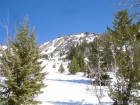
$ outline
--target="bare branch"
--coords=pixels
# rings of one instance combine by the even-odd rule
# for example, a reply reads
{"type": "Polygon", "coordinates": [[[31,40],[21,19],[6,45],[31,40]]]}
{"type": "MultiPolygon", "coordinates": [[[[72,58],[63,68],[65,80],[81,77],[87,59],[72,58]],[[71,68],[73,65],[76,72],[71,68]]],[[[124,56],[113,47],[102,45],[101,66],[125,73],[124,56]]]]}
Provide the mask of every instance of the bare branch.
{"type": "Polygon", "coordinates": [[[140,8],[139,10],[140,6],[140,0],[123,0],[122,2],[114,4],[113,6],[124,6],[124,9],[127,9],[130,13],[131,17],[135,17],[136,20],[139,20],[140,16],[140,8]]]}

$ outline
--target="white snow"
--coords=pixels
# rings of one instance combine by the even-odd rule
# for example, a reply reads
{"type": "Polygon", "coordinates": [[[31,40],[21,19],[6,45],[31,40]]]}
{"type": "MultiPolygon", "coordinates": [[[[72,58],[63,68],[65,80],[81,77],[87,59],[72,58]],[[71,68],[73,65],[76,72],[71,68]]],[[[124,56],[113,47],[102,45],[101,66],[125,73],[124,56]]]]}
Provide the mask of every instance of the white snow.
{"type": "Polygon", "coordinates": [[[58,56],[58,55],[60,51],[59,50],[57,54],[57,51],[55,51],[57,48],[61,46],[63,49],[64,47],[63,51],[64,49],[67,53],[68,50],[70,50],[65,47],[70,43],[67,42],[71,42],[71,44],[75,44],[75,47],[78,43],[80,45],[85,39],[87,42],[88,43],[93,41],[96,36],[97,38],[97,34],[95,37],[95,35],[91,33],[87,35],[84,33],[80,33],[78,34],[71,35],[69,36],[65,36],[57,38],[56,39],[45,43],[39,46],[40,50],[42,51],[41,54],[48,54],[49,55],[53,53],[54,54],[54,56],[58,56]],[[52,52],[56,52],[54,53],[52,52]]]}
{"type": "MultiPolygon", "coordinates": [[[[58,58],[54,58],[55,60],[55,62],[50,60],[51,61],[45,60],[47,61],[43,61],[43,65],[47,65],[46,66],[44,69],[44,71],[46,71],[49,73],[46,77],[44,81],[45,84],[49,86],[45,87],[47,88],[41,89],[45,92],[44,93],[40,95],[35,99],[42,101],[42,105],[97,105],[98,103],[98,101],[93,91],[93,86],[91,86],[91,80],[83,76],[83,73],[79,73],[76,75],[70,75],[68,71],[67,66],[68,62],[63,62],[58,60],[58,58]],[[58,72],[59,67],[61,63],[62,63],[66,71],[66,72],[61,74],[61,73],[58,72]],[[53,68],[54,63],[56,64],[56,68],[53,68]]],[[[103,104],[101,105],[110,105],[112,101],[108,96],[104,96],[102,100],[103,104]]],[[[105,93],[106,95],[108,94],[106,93],[105,93]]]]}
{"type": "MultiPolygon", "coordinates": [[[[43,62],[42,66],[45,65],[44,71],[48,72],[49,74],[45,76],[44,83],[49,86],[42,89],[43,93],[36,97],[35,99],[38,100],[42,101],[42,104],[40,105],[96,105],[98,104],[98,100],[94,92],[96,90],[92,89],[95,88],[91,85],[91,81],[90,79],[83,76],[83,73],[78,73],[75,75],[70,75],[67,68],[68,62],[63,62],[60,60],[57,59],[61,58],[56,56],[53,58],[48,59],[50,60],[43,60],[43,62]],[[66,71],[63,73],[62,74],[58,72],[59,67],[61,63],[62,63],[66,71]],[[53,68],[53,65],[56,64],[56,68],[53,68]]],[[[44,47],[45,45],[50,44],[41,54],[48,54],[52,52],[56,49],[57,46],[54,47],[54,44],[61,38],[57,38],[57,39],[49,43],[50,42],[45,43],[41,46],[39,47],[44,47]],[[48,51],[45,51],[46,50],[48,51]]],[[[112,100],[108,97],[106,89],[104,91],[105,96],[101,100],[103,104],[101,105],[110,105],[112,104],[112,100]]],[[[87,38],[86,37],[87,42],[90,42],[94,40],[93,34],[87,35],[91,37],[87,38]]],[[[79,41],[79,39],[85,35],[83,33],[79,35],[74,35],[76,36],[74,40],[79,41]]],[[[60,41],[60,43],[58,45],[62,43],[60,41]]],[[[86,61],[89,59],[85,59],[86,61]]],[[[64,57],[65,55],[61,56],[64,57]]],[[[6,49],[6,47],[3,48],[6,49]]],[[[4,80],[2,79],[0,79],[0,80],[4,80]]],[[[74,36],[69,36],[72,37],[74,36]]]]}

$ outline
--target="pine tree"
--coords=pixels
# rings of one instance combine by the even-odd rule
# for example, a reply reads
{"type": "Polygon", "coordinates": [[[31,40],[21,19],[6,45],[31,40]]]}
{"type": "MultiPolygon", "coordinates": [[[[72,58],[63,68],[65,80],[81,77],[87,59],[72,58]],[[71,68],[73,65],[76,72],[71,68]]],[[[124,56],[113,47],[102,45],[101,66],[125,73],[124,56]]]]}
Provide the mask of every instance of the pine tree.
{"type": "Polygon", "coordinates": [[[39,61],[40,57],[38,48],[36,42],[35,35],[35,31],[33,28],[32,32],[29,32],[29,25],[27,24],[28,18],[25,18],[24,22],[21,24],[21,28],[18,28],[18,31],[16,32],[15,41],[9,40],[8,48],[4,51],[2,58],[1,56],[2,63],[4,67],[4,74],[6,78],[5,80],[5,84],[0,84],[0,87],[4,90],[0,91],[0,102],[7,105],[36,105],[41,102],[33,99],[39,94],[42,93],[41,88],[44,88],[45,86],[44,82],[43,84],[43,78],[44,80],[45,76],[47,73],[42,71],[43,69],[43,67],[41,67],[41,63],[43,63],[39,61]]]}
{"type": "Polygon", "coordinates": [[[56,68],[56,64],[54,62],[53,67],[54,68],[56,68]]]}
{"type": "Polygon", "coordinates": [[[77,57],[78,53],[77,52],[77,47],[73,46],[72,46],[69,53],[68,54],[66,58],[70,60],[74,59],[73,58],[73,57],[77,57]]]}
{"type": "Polygon", "coordinates": [[[58,71],[61,73],[65,72],[65,70],[62,64],[61,62],[61,64],[58,71]]]}
{"type": "Polygon", "coordinates": [[[78,55],[78,56],[77,60],[79,65],[80,71],[81,72],[85,72],[86,70],[86,65],[84,61],[84,55],[81,51],[78,55]]]}
{"type": "Polygon", "coordinates": [[[110,41],[112,42],[114,54],[114,61],[115,61],[117,66],[118,70],[115,70],[116,74],[116,81],[114,84],[114,86],[110,85],[109,88],[110,93],[109,95],[114,101],[114,105],[122,104],[125,105],[129,105],[131,101],[132,104],[140,104],[140,95],[138,95],[140,88],[138,87],[140,87],[139,83],[140,81],[139,76],[140,78],[140,70],[139,72],[140,65],[139,60],[140,62],[140,50],[138,38],[139,34],[140,25],[139,23],[135,24],[133,24],[133,18],[130,18],[126,10],[122,10],[124,11],[120,11],[115,15],[114,20],[114,30],[112,30],[109,28],[108,27],[108,31],[110,35],[110,41]]]}
{"type": "Polygon", "coordinates": [[[51,57],[52,59],[54,55],[52,54],[54,53],[51,53],[51,57]]]}
{"type": "Polygon", "coordinates": [[[72,60],[69,64],[69,72],[72,74],[77,74],[75,73],[80,71],[80,68],[77,60],[74,56],[72,60]]]}
{"type": "Polygon", "coordinates": [[[98,38],[97,36],[91,44],[90,53],[90,54],[88,58],[89,62],[88,63],[88,68],[90,72],[89,75],[90,78],[94,78],[96,80],[92,81],[94,90],[95,90],[94,93],[96,97],[98,100],[99,104],[102,104],[101,99],[102,98],[104,94],[103,93],[104,89],[103,91],[104,88],[101,87],[106,85],[106,80],[110,78],[107,77],[106,68],[107,68],[106,65],[107,67],[106,63],[107,61],[105,57],[106,55],[105,46],[106,42],[104,42],[104,37],[102,40],[101,37],[103,36],[98,36],[98,38]]]}
{"type": "Polygon", "coordinates": [[[48,59],[48,55],[47,54],[43,54],[41,58],[48,59]]]}
{"type": "Polygon", "coordinates": [[[88,58],[89,60],[88,66],[91,73],[92,72],[96,77],[98,73],[99,75],[100,73],[100,77],[97,78],[101,79],[104,74],[105,76],[107,69],[106,71],[107,67],[107,63],[108,61],[106,57],[109,56],[105,53],[107,52],[105,38],[105,36],[102,40],[101,37],[102,36],[95,38],[93,42],[92,41],[91,46],[90,50],[91,50],[88,58]]]}

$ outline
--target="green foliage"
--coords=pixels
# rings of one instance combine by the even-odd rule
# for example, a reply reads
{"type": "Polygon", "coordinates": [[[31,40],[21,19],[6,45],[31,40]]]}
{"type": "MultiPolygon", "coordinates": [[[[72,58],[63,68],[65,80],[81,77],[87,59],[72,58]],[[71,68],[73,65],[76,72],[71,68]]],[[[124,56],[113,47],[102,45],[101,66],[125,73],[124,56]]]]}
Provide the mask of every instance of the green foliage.
{"type": "Polygon", "coordinates": [[[18,31],[16,32],[15,41],[13,41],[9,39],[9,43],[8,47],[4,52],[2,58],[1,56],[2,63],[4,67],[4,74],[6,78],[5,83],[6,84],[0,84],[0,88],[4,89],[2,90],[4,91],[0,91],[0,101],[2,104],[11,105],[35,105],[36,105],[42,102],[34,100],[35,96],[43,92],[40,89],[45,87],[45,84],[43,82],[44,79],[46,74],[48,74],[46,72],[42,72],[43,68],[41,65],[42,62],[38,61],[40,58],[40,57],[37,45],[36,44],[35,36],[35,32],[34,28],[30,34],[29,30],[29,26],[27,23],[27,22],[28,19],[26,17],[24,23],[21,24],[21,28],[18,28],[18,31]]]}
{"type": "Polygon", "coordinates": [[[58,71],[61,73],[65,72],[65,70],[62,64],[61,62],[61,64],[58,71]]]}
{"type": "Polygon", "coordinates": [[[71,48],[69,53],[67,54],[66,59],[72,60],[74,58],[72,57],[77,57],[79,53],[77,52],[82,52],[84,54],[85,53],[85,49],[88,48],[89,44],[88,43],[84,41],[85,42],[82,42],[79,46],[78,43],[75,47],[74,44],[71,48]]]}
{"type": "Polygon", "coordinates": [[[70,62],[68,68],[69,66],[69,72],[72,74],[77,74],[75,73],[80,71],[80,68],[78,62],[76,58],[73,58],[71,62],[71,64],[70,62]]]}
{"type": "Polygon", "coordinates": [[[75,57],[77,56],[77,48],[74,46],[72,46],[69,53],[68,54],[66,58],[70,60],[74,59],[72,58],[75,57]]]}
{"type": "Polygon", "coordinates": [[[109,47],[108,49],[109,44],[107,38],[108,40],[108,36],[107,35],[103,35],[105,36],[102,36],[95,38],[93,42],[91,43],[90,44],[90,53],[88,57],[89,62],[88,63],[88,68],[90,72],[91,74],[92,72],[92,77],[95,77],[100,79],[101,80],[102,80],[102,76],[100,76],[106,74],[106,72],[107,72],[110,65],[109,66],[109,61],[111,61],[110,57],[108,56],[110,56],[109,51],[109,47]]]}
{"type": "Polygon", "coordinates": [[[75,46],[77,47],[73,46],[72,45],[71,49],[66,58],[67,59],[71,60],[70,66],[71,65],[70,67],[69,65],[69,70],[71,74],[75,74],[77,72],[86,72],[86,65],[84,61],[84,54],[85,48],[89,45],[85,42],[84,42],[80,45],[75,46]],[[73,64],[74,61],[76,64],[73,64]]]}
{"type": "Polygon", "coordinates": [[[84,56],[82,52],[81,51],[78,55],[77,62],[79,66],[80,71],[79,69],[80,72],[85,72],[86,68],[86,65],[84,61],[84,56]]]}
{"type": "Polygon", "coordinates": [[[140,98],[138,94],[138,96],[134,95],[139,93],[140,87],[140,83],[139,85],[140,79],[140,72],[139,67],[140,69],[140,62],[139,64],[140,58],[139,35],[140,24],[139,23],[133,24],[133,18],[130,18],[126,10],[122,10],[124,11],[120,11],[115,15],[114,20],[114,30],[112,30],[109,28],[108,27],[108,31],[110,35],[110,41],[113,45],[114,55],[114,61],[115,61],[118,68],[116,75],[116,80],[117,80],[114,85],[116,86],[109,86],[109,90],[110,92],[109,96],[114,100],[114,104],[119,104],[116,102],[120,102],[124,105],[129,105],[130,101],[133,104],[140,104],[139,102],[140,98]]]}
{"type": "MultiPolygon", "coordinates": [[[[96,62],[95,53],[96,48],[99,47],[103,46],[104,50],[107,50],[107,52],[103,53],[105,52],[100,52],[100,56],[104,56],[104,58],[100,59],[106,63],[103,64],[102,62],[102,70],[103,68],[105,72],[105,69],[107,69],[106,65],[111,66],[111,64],[109,65],[109,62],[111,62],[110,50],[108,49],[109,43],[108,36],[106,35],[100,35],[102,36],[98,36],[98,38],[94,38],[96,39],[92,42],[90,43],[83,42],[82,44],[75,46],[77,47],[73,46],[72,45],[70,52],[67,56],[67,59],[73,60],[73,58],[75,58],[77,62],[77,65],[79,65],[79,69],[81,69],[77,72],[81,71],[79,72],[85,72],[90,73],[89,70],[87,71],[86,69],[89,69],[85,66],[87,66],[84,61],[84,57],[85,57],[89,56],[90,62],[91,64],[95,64],[95,69],[97,66],[95,62],[96,62]],[[97,44],[98,42],[98,46],[97,44]]],[[[99,48],[98,49],[99,51],[99,48]]]]}
{"type": "Polygon", "coordinates": [[[107,75],[102,75],[102,79],[106,80],[110,79],[109,75],[105,74],[107,75]]]}
{"type": "Polygon", "coordinates": [[[53,68],[56,68],[56,64],[54,62],[53,68]]]}
{"type": "Polygon", "coordinates": [[[63,58],[58,58],[59,61],[63,60],[61,59],[63,58]]]}
{"type": "Polygon", "coordinates": [[[71,74],[75,74],[77,72],[86,72],[86,65],[84,61],[84,56],[82,52],[78,53],[77,52],[77,57],[73,57],[73,58],[70,64],[69,65],[69,71],[71,74]]]}
{"type": "Polygon", "coordinates": [[[64,55],[64,52],[62,51],[60,51],[60,57],[64,55]]]}
{"type": "Polygon", "coordinates": [[[42,58],[47,59],[48,59],[48,55],[47,54],[43,54],[42,57],[42,58]]]}
{"type": "Polygon", "coordinates": [[[51,58],[53,58],[53,53],[51,53],[51,58]]]}

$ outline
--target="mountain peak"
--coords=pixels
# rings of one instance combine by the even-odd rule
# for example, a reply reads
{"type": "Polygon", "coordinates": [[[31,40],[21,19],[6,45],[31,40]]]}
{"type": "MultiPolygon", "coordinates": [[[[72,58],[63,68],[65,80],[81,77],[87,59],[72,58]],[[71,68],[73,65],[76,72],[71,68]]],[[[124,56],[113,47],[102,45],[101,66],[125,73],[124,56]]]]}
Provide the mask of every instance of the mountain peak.
{"type": "Polygon", "coordinates": [[[57,38],[51,41],[45,43],[39,46],[39,50],[41,51],[41,54],[46,54],[51,55],[53,53],[54,56],[59,56],[57,55],[61,53],[59,52],[62,52],[67,53],[73,45],[79,45],[83,42],[87,42],[88,43],[93,41],[96,36],[97,38],[98,34],[90,33],[86,32],[82,32],[78,34],[64,36],[60,36],[57,38]]]}

